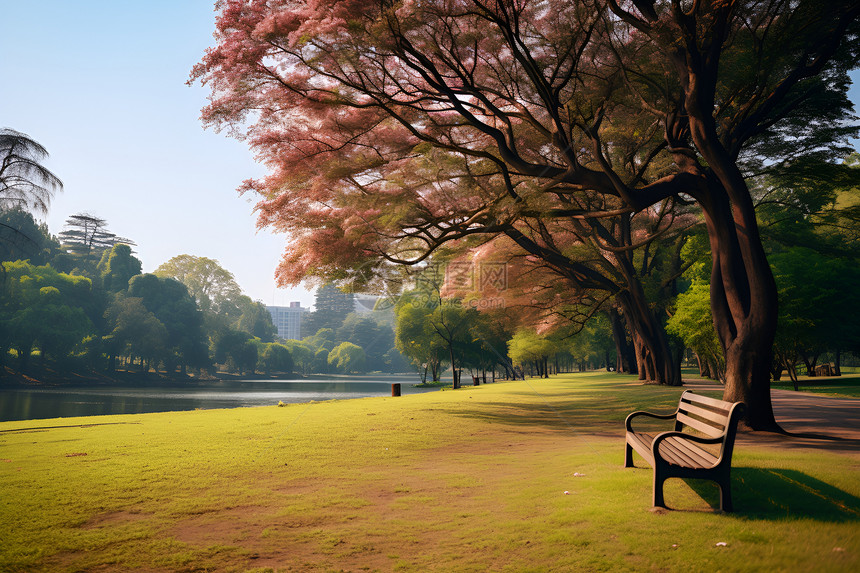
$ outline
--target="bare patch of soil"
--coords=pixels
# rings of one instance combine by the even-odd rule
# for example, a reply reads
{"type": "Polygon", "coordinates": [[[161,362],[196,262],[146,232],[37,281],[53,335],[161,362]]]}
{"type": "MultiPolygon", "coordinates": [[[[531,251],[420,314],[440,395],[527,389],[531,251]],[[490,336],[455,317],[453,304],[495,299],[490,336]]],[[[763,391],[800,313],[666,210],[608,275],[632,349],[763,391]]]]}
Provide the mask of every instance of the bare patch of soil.
{"type": "Polygon", "coordinates": [[[152,516],[141,513],[136,513],[125,511],[114,511],[96,515],[81,526],[81,529],[92,529],[110,527],[146,520],[152,516]]]}

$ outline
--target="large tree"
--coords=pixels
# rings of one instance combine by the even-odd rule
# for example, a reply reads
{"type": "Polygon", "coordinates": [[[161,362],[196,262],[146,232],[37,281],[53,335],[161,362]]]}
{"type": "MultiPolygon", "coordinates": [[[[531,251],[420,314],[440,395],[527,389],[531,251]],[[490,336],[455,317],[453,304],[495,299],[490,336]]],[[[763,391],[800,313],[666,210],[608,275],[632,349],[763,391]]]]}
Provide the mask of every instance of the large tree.
{"type": "Polygon", "coordinates": [[[428,304],[426,299],[420,291],[407,291],[398,301],[395,308],[395,344],[398,351],[411,360],[414,367],[422,372],[422,382],[426,382],[426,378],[428,371],[433,382],[439,381],[446,358],[446,347],[444,342],[437,334],[430,324],[430,317],[434,310],[433,305],[428,304]]]}
{"type": "Polygon", "coordinates": [[[183,254],[172,258],[158,267],[154,274],[159,276],[172,278],[184,284],[201,309],[205,313],[224,314],[236,319],[240,313],[238,306],[238,299],[242,296],[241,289],[231,272],[223,268],[217,261],[206,257],[183,254]]]}
{"type": "Polygon", "coordinates": [[[388,324],[380,324],[373,316],[351,313],[342,323],[336,332],[338,341],[350,342],[359,346],[366,352],[368,370],[381,370],[384,360],[383,356],[394,346],[394,331],[388,324]]]}
{"type": "Polygon", "coordinates": [[[100,254],[119,244],[136,245],[133,241],[116,235],[107,229],[107,221],[93,214],[83,212],[72,215],[66,220],[63,231],[59,233],[58,237],[62,242],[62,246],[71,253],[82,257],[86,260],[93,254],[100,254]]]}
{"type": "Polygon", "coordinates": [[[161,343],[165,350],[164,361],[169,372],[173,373],[178,364],[181,370],[184,375],[188,366],[199,368],[208,367],[208,359],[206,337],[203,328],[203,317],[187,288],[184,284],[174,279],[149,273],[134,275],[128,282],[128,296],[140,299],[145,308],[164,326],[166,335],[161,343]]]}
{"type": "Polygon", "coordinates": [[[25,370],[33,348],[38,346],[44,354],[56,359],[62,358],[94,328],[88,314],[92,314],[94,304],[92,282],[87,278],[59,273],[49,265],[35,266],[26,261],[4,262],[1,269],[6,278],[0,285],[0,355],[5,355],[9,347],[17,349],[21,371],[25,370]]]}
{"type": "Polygon", "coordinates": [[[124,243],[120,243],[105,251],[97,267],[102,281],[102,286],[106,291],[114,293],[126,290],[132,277],[141,274],[142,262],[132,254],[131,247],[124,243]]]}
{"type": "Polygon", "coordinates": [[[56,191],[62,190],[63,185],[60,179],[41,163],[49,156],[45,148],[26,134],[7,128],[1,128],[0,133],[0,209],[19,208],[40,213],[47,212],[49,204],[56,191]]]}
{"type": "Polygon", "coordinates": [[[29,260],[36,265],[44,265],[59,249],[59,243],[51,236],[46,224],[42,222],[37,222],[30,212],[19,208],[0,209],[0,261],[29,260]]]}
{"type": "Polygon", "coordinates": [[[132,362],[139,357],[141,369],[145,371],[151,366],[157,367],[161,361],[167,359],[167,348],[168,332],[164,324],[145,305],[142,299],[138,297],[118,296],[106,310],[105,317],[107,321],[108,333],[103,339],[107,349],[110,372],[115,370],[117,356],[127,356],[132,362]]]}
{"type": "MultiPolygon", "coordinates": [[[[745,2],[627,0],[534,1],[439,0],[431,2],[226,0],[217,22],[217,44],[192,74],[213,88],[212,103],[203,111],[207,122],[247,129],[250,143],[272,173],[243,187],[261,193],[261,223],[292,234],[279,275],[285,283],[311,275],[342,276],[373,259],[415,264],[448,242],[505,234],[525,251],[557,267],[578,288],[618,290],[590,267],[566,255],[551,234],[553,221],[586,221],[608,252],[630,250],[647,238],[622,224],[611,237],[595,222],[695,201],[704,214],[712,250],[711,304],[716,329],[726,356],[726,399],[747,402],[747,421],[753,428],[775,429],[768,374],[777,313],[776,288],[762,248],[747,178],[751,158],[791,147],[793,157],[839,144],[850,131],[838,124],[849,109],[846,71],[857,63],[858,2],[817,0],[745,2]]],[[[640,329],[647,331],[647,302],[632,279],[621,293],[640,329]]],[[[618,271],[629,275],[631,267],[620,259],[618,271]]]]}

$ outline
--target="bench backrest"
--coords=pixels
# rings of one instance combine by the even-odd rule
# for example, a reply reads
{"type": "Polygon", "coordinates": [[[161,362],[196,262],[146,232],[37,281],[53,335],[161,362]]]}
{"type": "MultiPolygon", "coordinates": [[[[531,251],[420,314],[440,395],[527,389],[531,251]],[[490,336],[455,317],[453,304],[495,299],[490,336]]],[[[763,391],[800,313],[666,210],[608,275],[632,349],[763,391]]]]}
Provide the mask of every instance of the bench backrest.
{"type": "Polygon", "coordinates": [[[675,430],[680,432],[682,424],[699,431],[713,438],[720,437],[730,431],[734,433],[740,412],[733,403],[696,394],[688,390],[683,393],[680,399],[675,424],[675,430]]]}

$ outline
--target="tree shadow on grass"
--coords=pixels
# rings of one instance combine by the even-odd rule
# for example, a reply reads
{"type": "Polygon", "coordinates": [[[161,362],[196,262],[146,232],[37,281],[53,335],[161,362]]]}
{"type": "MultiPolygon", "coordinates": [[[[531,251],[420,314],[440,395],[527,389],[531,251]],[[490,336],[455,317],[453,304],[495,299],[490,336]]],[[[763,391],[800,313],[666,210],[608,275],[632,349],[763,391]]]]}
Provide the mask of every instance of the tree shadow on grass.
{"type": "Polygon", "coordinates": [[[591,428],[601,432],[615,431],[623,437],[625,417],[635,410],[646,410],[658,412],[672,412],[677,405],[682,388],[656,387],[646,394],[632,393],[624,386],[613,386],[578,384],[572,386],[569,394],[562,395],[557,388],[547,392],[538,381],[529,380],[530,389],[525,391],[512,390],[506,394],[507,400],[472,400],[464,398],[456,407],[443,408],[446,412],[454,416],[471,418],[489,423],[522,428],[527,427],[549,431],[567,432],[571,429],[584,430],[591,428]]]}
{"type": "Polygon", "coordinates": [[[445,408],[446,413],[456,417],[462,417],[480,421],[495,425],[500,425],[523,429],[528,428],[539,429],[543,431],[566,433],[573,429],[579,431],[591,430],[605,432],[609,429],[617,429],[619,437],[623,435],[625,413],[621,413],[618,408],[611,405],[577,401],[560,401],[556,399],[550,403],[536,402],[483,402],[472,406],[461,403],[457,408],[445,408]]]}
{"type": "MultiPolygon", "coordinates": [[[[805,518],[825,522],[851,522],[860,521],[860,498],[799,471],[790,469],[772,469],[745,467],[732,468],[732,486],[733,502],[736,516],[753,519],[777,520],[791,518],[805,518]]],[[[712,507],[719,508],[719,492],[715,483],[707,480],[684,479],[686,483],[712,507]]]]}

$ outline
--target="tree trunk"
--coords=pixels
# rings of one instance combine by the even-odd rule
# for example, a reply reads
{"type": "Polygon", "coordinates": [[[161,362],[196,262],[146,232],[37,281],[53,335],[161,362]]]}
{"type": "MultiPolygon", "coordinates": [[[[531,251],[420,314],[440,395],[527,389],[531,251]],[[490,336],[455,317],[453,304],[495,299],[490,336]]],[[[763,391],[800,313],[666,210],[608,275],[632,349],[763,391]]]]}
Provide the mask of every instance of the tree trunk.
{"type": "Polygon", "coordinates": [[[631,373],[630,345],[627,340],[627,335],[623,325],[622,320],[616,309],[611,308],[608,312],[612,334],[616,348],[616,371],[620,373],[631,373]]]}
{"type": "Polygon", "coordinates": [[[841,368],[840,364],[841,360],[841,350],[837,349],[835,352],[834,367],[834,376],[841,376],[841,368]]]}
{"type": "Polygon", "coordinates": [[[816,369],[817,361],[819,357],[819,353],[813,353],[811,357],[805,352],[801,352],[801,356],[807,371],[807,376],[811,377],[815,377],[817,375],[815,369],[816,369]]]}
{"type": "Polygon", "coordinates": [[[647,370],[645,366],[644,355],[644,348],[638,333],[633,332],[632,334],[637,368],[636,369],[638,375],[638,379],[644,381],[647,379],[647,370]]]}
{"type": "MultiPolygon", "coordinates": [[[[712,259],[710,290],[713,321],[726,360],[724,401],[743,401],[746,406],[744,421],[753,430],[780,430],[774,417],[770,394],[770,367],[778,314],[776,285],[762,245],[751,194],[737,161],[738,147],[726,147],[732,143],[721,140],[714,114],[718,82],[719,58],[704,57],[698,46],[681,41],[669,52],[681,80],[683,109],[668,134],[674,147],[673,158],[682,171],[691,175],[688,192],[702,208],[708,233],[712,259]],[[693,158],[684,138],[689,138],[704,161],[693,158]]],[[[719,35],[727,30],[715,30],[712,47],[716,48],[726,38],[719,35]]]]}
{"type": "Polygon", "coordinates": [[[782,375],[783,367],[782,362],[778,359],[774,359],[772,362],[772,367],[771,371],[772,379],[775,382],[780,381],[782,375]]]}
{"type": "Polygon", "coordinates": [[[708,360],[702,358],[698,353],[693,353],[697,361],[700,376],[703,378],[712,378],[708,360]]]}
{"type": "Polygon", "coordinates": [[[672,363],[672,355],[663,325],[657,320],[646,299],[641,284],[637,282],[630,282],[630,287],[616,297],[623,310],[635,342],[637,342],[637,359],[639,371],[639,379],[672,386],[679,386],[682,382],[677,375],[672,363]]]}
{"type": "Polygon", "coordinates": [[[747,406],[744,421],[753,430],[780,431],[774,417],[770,394],[770,370],[778,311],[776,285],[761,243],[753,207],[746,184],[738,172],[721,176],[719,181],[709,178],[709,193],[700,199],[709,236],[712,258],[710,293],[714,326],[724,350],[725,362],[725,386],[723,399],[730,402],[741,401],[747,406]],[[737,187],[744,187],[730,194],[721,183],[728,179],[737,187]]]}
{"type": "Polygon", "coordinates": [[[789,360],[787,356],[781,358],[783,363],[791,381],[792,381],[795,391],[799,391],[799,386],[796,371],[796,361],[789,360]]]}
{"type": "Polygon", "coordinates": [[[612,337],[615,341],[616,363],[616,370],[619,372],[625,372],[629,374],[635,374],[639,371],[636,367],[636,350],[632,342],[627,339],[627,329],[625,328],[623,320],[617,309],[612,308],[608,310],[609,318],[609,323],[612,328],[612,337]]]}
{"type": "Polygon", "coordinates": [[[673,372],[673,379],[677,381],[677,385],[683,385],[682,372],[682,365],[684,350],[683,344],[679,346],[673,345],[674,349],[671,357],[672,359],[670,364],[673,372]]]}

